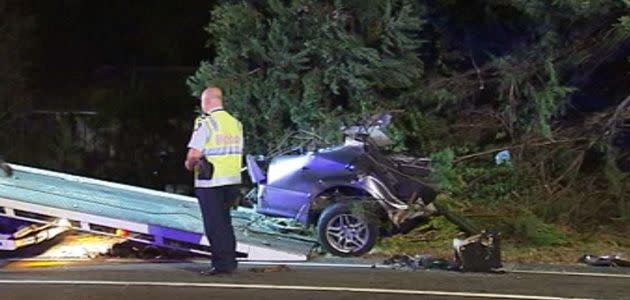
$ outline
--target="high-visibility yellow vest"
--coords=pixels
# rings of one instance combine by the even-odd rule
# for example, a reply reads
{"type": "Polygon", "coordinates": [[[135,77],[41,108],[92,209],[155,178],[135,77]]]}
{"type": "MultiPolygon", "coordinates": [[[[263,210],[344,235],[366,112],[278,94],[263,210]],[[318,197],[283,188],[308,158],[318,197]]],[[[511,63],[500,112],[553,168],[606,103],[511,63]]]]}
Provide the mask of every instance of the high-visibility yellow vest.
{"type": "Polygon", "coordinates": [[[199,179],[197,171],[195,174],[195,187],[213,187],[237,184],[241,183],[242,154],[243,150],[243,132],[241,123],[227,112],[221,109],[212,112],[197,120],[205,123],[210,133],[205,145],[202,153],[206,160],[212,164],[214,169],[212,178],[208,180],[206,179],[199,179]]]}

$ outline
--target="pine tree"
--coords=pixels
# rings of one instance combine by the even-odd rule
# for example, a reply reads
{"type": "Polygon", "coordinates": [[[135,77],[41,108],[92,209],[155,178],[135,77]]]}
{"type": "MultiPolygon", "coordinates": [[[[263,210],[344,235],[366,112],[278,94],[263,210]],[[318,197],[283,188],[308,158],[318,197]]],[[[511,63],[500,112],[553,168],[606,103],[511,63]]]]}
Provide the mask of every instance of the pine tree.
{"type": "Polygon", "coordinates": [[[251,1],[224,4],[212,11],[212,20],[207,29],[215,46],[217,55],[213,62],[203,62],[197,72],[188,81],[193,93],[198,95],[205,85],[218,85],[226,90],[227,105],[244,121],[248,136],[248,145],[258,151],[264,151],[273,146],[289,130],[311,130],[328,137],[334,136],[340,117],[351,118],[367,114],[378,108],[393,107],[403,92],[412,88],[423,75],[424,65],[418,54],[423,41],[420,32],[423,21],[416,12],[422,7],[411,1],[355,1],[273,0],[262,3],[251,1]]]}
{"type": "Polygon", "coordinates": [[[628,109],[630,65],[630,2],[626,0],[447,0],[426,1],[388,0],[284,0],[252,1],[225,1],[212,11],[212,19],[207,29],[217,56],[211,61],[205,61],[187,82],[195,96],[208,85],[218,85],[226,90],[227,106],[246,124],[248,151],[262,153],[274,147],[292,130],[311,130],[327,138],[333,137],[343,119],[353,119],[384,109],[404,110],[397,117],[391,132],[398,142],[396,150],[404,150],[420,156],[435,151],[436,163],[442,164],[445,174],[435,177],[450,184],[446,187],[459,202],[490,209],[498,205],[500,214],[511,212],[509,223],[516,234],[551,244],[562,237],[544,222],[556,222],[575,225],[598,224],[630,219],[630,180],[613,165],[618,151],[612,143],[613,125],[630,118],[628,109]],[[513,165],[495,167],[488,156],[503,148],[514,149],[513,165]]]}

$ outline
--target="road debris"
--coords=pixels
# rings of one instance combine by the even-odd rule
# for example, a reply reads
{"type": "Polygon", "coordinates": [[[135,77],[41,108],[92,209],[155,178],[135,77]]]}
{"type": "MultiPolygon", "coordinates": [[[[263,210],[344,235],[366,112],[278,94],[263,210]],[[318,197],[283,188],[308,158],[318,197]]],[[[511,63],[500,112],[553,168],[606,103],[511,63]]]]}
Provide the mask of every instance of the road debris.
{"type": "Polygon", "coordinates": [[[450,260],[441,258],[435,258],[428,254],[417,255],[413,257],[405,254],[399,255],[395,255],[383,261],[383,265],[389,265],[395,268],[406,270],[436,269],[452,271],[475,272],[493,272],[502,267],[500,251],[499,234],[495,233],[482,232],[482,233],[465,238],[455,238],[453,241],[454,255],[454,259],[450,260]]]}
{"type": "Polygon", "coordinates": [[[455,238],[453,241],[453,247],[455,251],[455,258],[457,263],[462,271],[477,272],[488,272],[502,267],[501,259],[500,240],[500,233],[484,232],[464,239],[455,238]]]}
{"type": "Polygon", "coordinates": [[[591,266],[597,266],[620,267],[630,267],[630,261],[622,259],[621,256],[617,255],[595,256],[596,255],[585,255],[577,261],[587,264],[591,266]]]}
{"type": "Polygon", "coordinates": [[[292,271],[292,269],[285,265],[279,265],[277,266],[252,268],[249,269],[250,272],[259,273],[270,273],[283,272],[292,271]]]}
{"type": "Polygon", "coordinates": [[[407,270],[431,269],[450,270],[457,270],[458,267],[455,261],[451,261],[444,259],[439,258],[435,258],[428,254],[417,255],[413,257],[405,254],[400,255],[395,255],[383,261],[383,264],[391,266],[396,269],[407,270]]]}

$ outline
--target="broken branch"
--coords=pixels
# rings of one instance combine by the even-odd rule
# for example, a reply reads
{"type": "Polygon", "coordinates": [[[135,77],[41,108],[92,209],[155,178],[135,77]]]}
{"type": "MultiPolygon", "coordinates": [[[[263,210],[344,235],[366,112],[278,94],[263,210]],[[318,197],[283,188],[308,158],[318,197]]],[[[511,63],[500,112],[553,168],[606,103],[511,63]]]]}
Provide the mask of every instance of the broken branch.
{"type": "Polygon", "coordinates": [[[498,148],[496,148],[476,153],[467,155],[461,156],[457,158],[452,162],[457,163],[465,160],[477,157],[491,154],[495,153],[499,151],[529,146],[537,147],[550,145],[564,143],[568,143],[580,141],[584,141],[589,140],[586,138],[578,138],[574,139],[570,139],[550,141],[538,143],[526,143],[498,148]]]}

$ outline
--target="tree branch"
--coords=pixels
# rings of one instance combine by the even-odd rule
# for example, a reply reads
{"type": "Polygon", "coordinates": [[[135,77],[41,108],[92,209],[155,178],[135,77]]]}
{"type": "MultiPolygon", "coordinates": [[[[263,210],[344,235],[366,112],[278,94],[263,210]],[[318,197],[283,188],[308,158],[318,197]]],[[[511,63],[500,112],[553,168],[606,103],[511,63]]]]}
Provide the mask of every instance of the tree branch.
{"type": "Polygon", "coordinates": [[[627,96],[617,107],[614,113],[608,121],[607,123],[607,127],[614,133],[615,125],[615,123],[619,120],[620,116],[624,111],[624,110],[629,109],[630,111],[630,95],[627,96]]]}
{"type": "Polygon", "coordinates": [[[570,139],[550,141],[545,142],[533,143],[527,143],[516,145],[509,146],[498,148],[488,150],[472,154],[461,156],[457,158],[452,162],[457,163],[465,160],[494,153],[500,151],[510,149],[518,148],[526,146],[530,146],[537,147],[551,145],[555,144],[575,142],[580,141],[584,141],[589,140],[586,138],[578,138],[574,139],[570,139]]]}

